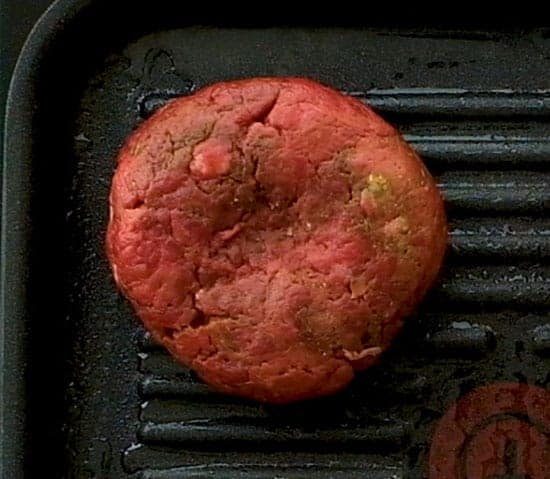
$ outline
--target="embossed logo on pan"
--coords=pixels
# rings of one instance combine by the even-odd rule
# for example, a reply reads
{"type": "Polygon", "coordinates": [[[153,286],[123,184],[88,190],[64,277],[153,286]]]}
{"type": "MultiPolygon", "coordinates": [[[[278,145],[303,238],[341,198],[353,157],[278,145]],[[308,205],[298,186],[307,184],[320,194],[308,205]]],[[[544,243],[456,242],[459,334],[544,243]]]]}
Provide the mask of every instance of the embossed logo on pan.
{"type": "Polygon", "coordinates": [[[432,441],[429,457],[428,470],[428,479],[548,479],[550,472],[550,391],[527,384],[507,383],[497,383],[479,388],[467,394],[448,410],[436,427],[432,441]]]}

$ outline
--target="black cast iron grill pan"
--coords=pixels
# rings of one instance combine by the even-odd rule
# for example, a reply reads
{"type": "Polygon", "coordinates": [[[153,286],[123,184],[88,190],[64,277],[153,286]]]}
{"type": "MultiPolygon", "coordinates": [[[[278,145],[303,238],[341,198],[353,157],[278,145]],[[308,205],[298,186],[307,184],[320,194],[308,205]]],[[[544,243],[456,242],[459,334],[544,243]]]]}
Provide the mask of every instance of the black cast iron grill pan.
{"type": "Polygon", "coordinates": [[[487,383],[510,381],[548,387],[550,348],[550,267],[550,172],[550,42],[547,31],[402,28],[390,24],[334,26],[320,20],[250,23],[228,16],[222,19],[170,2],[116,2],[63,0],[56,2],[32,33],[16,69],[8,106],[4,168],[2,268],[2,478],[34,477],[175,479],[217,477],[280,478],[416,478],[424,475],[432,431],[439,418],[464,393],[487,383]],[[103,240],[108,217],[108,195],[116,154],[125,137],[145,118],[170,98],[219,80],[266,75],[310,76],[366,101],[400,129],[423,157],[445,194],[451,229],[450,253],[441,279],[379,366],[360,374],[349,389],[334,397],[283,407],[267,406],[215,394],[152,342],[113,283],[104,253],[103,240]]]}

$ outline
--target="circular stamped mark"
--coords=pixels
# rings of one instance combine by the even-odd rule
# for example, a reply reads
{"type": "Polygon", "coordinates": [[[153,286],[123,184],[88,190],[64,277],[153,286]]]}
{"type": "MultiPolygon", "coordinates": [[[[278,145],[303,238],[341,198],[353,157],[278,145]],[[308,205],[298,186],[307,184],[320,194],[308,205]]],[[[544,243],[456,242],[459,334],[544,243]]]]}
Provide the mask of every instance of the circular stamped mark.
{"type": "Polygon", "coordinates": [[[498,383],[479,388],[463,396],[454,406],[450,408],[437,425],[432,441],[428,464],[428,479],[550,479],[550,391],[526,384],[510,383],[498,383]]]}

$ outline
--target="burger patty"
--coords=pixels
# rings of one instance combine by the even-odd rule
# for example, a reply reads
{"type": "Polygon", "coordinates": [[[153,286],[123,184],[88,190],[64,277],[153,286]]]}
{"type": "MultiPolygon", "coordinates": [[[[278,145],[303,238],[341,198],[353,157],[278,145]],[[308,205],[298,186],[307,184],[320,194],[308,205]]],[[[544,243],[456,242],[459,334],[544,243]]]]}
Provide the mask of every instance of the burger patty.
{"type": "Polygon", "coordinates": [[[393,128],[362,103],[308,79],[260,78],[216,84],[169,103],[138,128],[121,150],[111,192],[111,215],[107,236],[107,250],[116,281],[151,334],[180,361],[196,371],[203,380],[222,392],[280,404],[335,393],[351,381],[355,371],[375,364],[434,280],[444,257],[447,235],[446,221],[441,198],[434,181],[418,157],[393,128]]]}

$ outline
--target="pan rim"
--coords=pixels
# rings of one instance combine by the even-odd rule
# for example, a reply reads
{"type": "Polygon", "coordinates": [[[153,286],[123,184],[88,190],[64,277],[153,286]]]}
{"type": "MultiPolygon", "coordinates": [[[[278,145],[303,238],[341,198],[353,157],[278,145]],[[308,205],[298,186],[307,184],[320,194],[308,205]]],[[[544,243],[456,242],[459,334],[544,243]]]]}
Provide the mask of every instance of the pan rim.
{"type": "Polygon", "coordinates": [[[93,0],[55,0],[36,22],[26,40],[17,60],[8,90],[4,123],[4,142],[2,162],[2,200],[0,246],[0,363],[2,367],[0,374],[0,478],[25,477],[26,395],[26,381],[28,329],[25,297],[27,276],[26,265],[29,256],[28,243],[31,227],[26,217],[30,202],[31,195],[29,183],[32,169],[32,124],[34,113],[33,105],[36,95],[32,82],[39,74],[44,55],[70,21],[93,0]]]}

